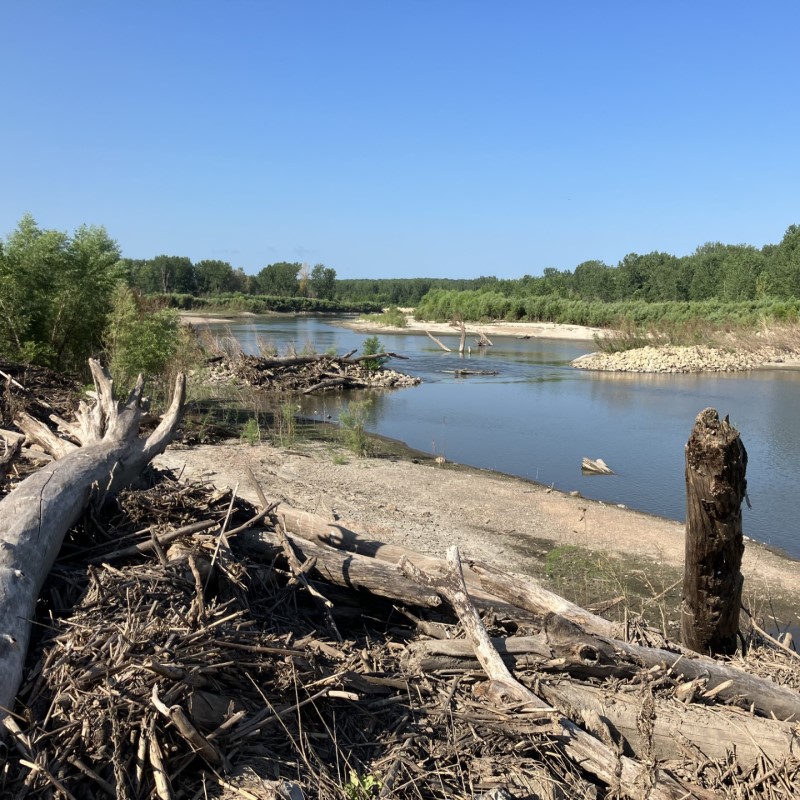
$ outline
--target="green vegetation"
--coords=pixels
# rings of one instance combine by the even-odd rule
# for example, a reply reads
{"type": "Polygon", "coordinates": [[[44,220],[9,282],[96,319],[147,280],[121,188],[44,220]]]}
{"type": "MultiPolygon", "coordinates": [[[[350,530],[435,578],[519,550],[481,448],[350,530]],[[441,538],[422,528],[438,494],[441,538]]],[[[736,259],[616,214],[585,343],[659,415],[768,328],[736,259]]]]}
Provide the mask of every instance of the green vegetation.
{"type": "Polygon", "coordinates": [[[372,400],[368,398],[361,401],[350,401],[344,409],[340,412],[339,417],[343,442],[348,449],[360,457],[368,456],[371,452],[370,440],[366,432],[366,425],[372,400]]]}
{"type": "Polygon", "coordinates": [[[40,229],[32,216],[26,214],[5,242],[0,241],[0,354],[12,359],[46,365],[57,369],[86,372],[86,359],[100,348],[114,288],[122,273],[119,264],[119,249],[103,228],[82,226],[71,236],[60,231],[40,229]]]}
{"type": "Polygon", "coordinates": [[[382,314],[370,314],[365,316],[365,319],[376,324],[389,327],[404,328],[407,326],[407,322],[406,315],[395,306],[387,308],[382,314]]]}
{"type": "Polygon", "coordinates": [[[275,434],[281,446],[287,446],[291,444],[295,441],[297,430],[296,415],[297,406],[295,401],[289,399],[282,403],[274,417],[275,434]]]}
{"type": "Polygon", "coordinates": [[[261,443],[261,432],[259,422],[257,417],[250,417],[245,423],[242,428],[240,436],[241,441],[245,442],[251,446],[254,446],[261,443]]]}
{"type": "MultiPolygon", "coordinates": [[[[366,339],[362,348],[362,355],[373,355],[384,352],[384,348],[379,338],[373,335],[366,339]]],[[[376,371],[382,367],[386,360],[385,358],[372,358],[370,359],[365,359],[362,363],[365,368],[371,371],[376,371]]]]}
{"type": "Polygon", "coordinates": [[[372,774],[361,776],[351,769],[348,782],[344,786],[345,792],[349,800],[369,800],[370,798],[377,797],[382,787],[382,783],[379,778],[372,774]]]}
{"type": "Polygon", "coordinates": [[[117,384],[121,386],[130,386],[141,372],[147,381],[162,376],[181,350],[190,350],[192,346],[187,333],[181,328],[177,313],[168,309],[155,307],[134,294],[132,290],[124,284],[118,284],[112,297],[112,306],[104,339],[109,368],[117,384]]]}

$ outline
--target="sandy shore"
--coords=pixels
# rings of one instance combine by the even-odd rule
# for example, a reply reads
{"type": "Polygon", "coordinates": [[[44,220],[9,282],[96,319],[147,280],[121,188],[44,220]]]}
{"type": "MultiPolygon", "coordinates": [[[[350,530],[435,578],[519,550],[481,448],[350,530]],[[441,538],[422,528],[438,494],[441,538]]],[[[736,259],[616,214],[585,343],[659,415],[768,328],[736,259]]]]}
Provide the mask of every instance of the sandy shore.
{"type": "MultiPolygon", "coordinates": [[[[483,323],[466,323],[468,336],[483,333],[490,338],[497,336],[563,339],[583,341],[593,341],[595,335],[603,335],[608,332],[604,329],[582,326],[551,323],[494,321],[483,323]]],[[[459,329],[450,323],[415,320],[412,315],[407,315],[406,327],[383,326],[366,319],[357,319],[339,323],[349,328],[370,333],[390,332],[395,333],[424,333],[428,331],[435,335],[444,333],[458,335],[459,329]]]]}
{"type": "MultiPolygon", "coordinates": [[[[489,561],[506,570],[541,576],[546,572],[544,564],[555,548],[578,547],[601,554],[622,575],[633,575],[642,583],[653,585],[653,595],[680,579],[684,555],[684,531],[681,523],[555,491],[535,483],[489,471],[436,462],[427,458],[356,458],[332,444],[298,442],[290,449],[229,443],[188,448],[171,448],[155,462],[183,473],[183,477],[238,488],[239,494],[255,502],[257,495],[246,474],[250,466],[270,500],[281,499],[299,509],[312,512],[380,540],[441,556],[452,543],[460,545],[465,556],[489,561]]],[[[800,626],[800,564],[753,542],[747,542],[743,567],[747,605],[763,613],[767,603],[779,603],[783,621],[800,626]]]]}

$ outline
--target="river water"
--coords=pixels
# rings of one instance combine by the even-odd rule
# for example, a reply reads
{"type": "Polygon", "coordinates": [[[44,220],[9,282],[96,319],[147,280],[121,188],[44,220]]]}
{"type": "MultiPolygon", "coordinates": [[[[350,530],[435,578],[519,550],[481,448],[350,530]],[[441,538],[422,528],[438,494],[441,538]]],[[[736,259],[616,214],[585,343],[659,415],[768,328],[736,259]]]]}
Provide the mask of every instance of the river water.
{"type": "MultiPolygon", "coordinates": [[[[739,430],[749,456],[747,478],[751,508],[744,507],[744,534],[800,557],[798,478],[800,474],[800,370],[766,370],[726,374],[649,375],[593,372],[569,368],[570,360],[593,349],[591,342],[495,337],[491,348],[473,348],[470,356],[444,352],[425,335],[379,333],[385,349],[408,357],[407,361],[392,361],[388,366],[423,378],[421,386],[375,393],[367,429],[453,461],[520,476],[565,491],[577,490],[584,496],[678,520],[685,518],[684,447],[699,411],[713,406],[739,430]],[[609,476],[583,475],[580,467],[583,456],[604,459],[617,474],[609,476]],[[498,372],[494,375],[456,377],[452,371],[461,368],[498,372]]],[[[258,338],[270,340],[282,350],[291,342],[298,351],[309,345],[322,353],[333,347],[339,355],[362,345],[367,335],[343,327],[330,318],[300,317],[260,317],[210,327],[217,336],[227,332],[237,338],[246,352],[258,353],[258,338]]],[[[308,418],[334,421],[348,394],[334,393],[303,399],[302,413],[308,418]]],[[[438,337],[457,349],[458,335],[438,337]]]]}

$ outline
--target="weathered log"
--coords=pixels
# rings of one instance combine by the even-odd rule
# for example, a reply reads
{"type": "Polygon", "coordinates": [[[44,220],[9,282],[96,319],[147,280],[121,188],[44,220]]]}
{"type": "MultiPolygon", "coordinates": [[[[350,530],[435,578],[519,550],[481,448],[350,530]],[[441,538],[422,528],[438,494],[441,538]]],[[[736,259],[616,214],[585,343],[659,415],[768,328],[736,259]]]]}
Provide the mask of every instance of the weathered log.
{"type": "Polygon", "coordinates": [[[741,603],[743,579],[740,569],[744,549],[742,530],[741,504],[746,492],[746,478],[747,454],[738,433],[728,422],[727,416],[721,423],[716,410],[708,407],[698,415],[685,449],[686,504],[685,565],[681,614],[682,640],[685,646],[702,653],[729,654],[735,653],[741,603]]]}
{"type": "MultiPolygon", "coordinates": [[[[347,553],[295,536],[288,532],[287,536],[299,560],[306,562],[314,558],[314,565],[309,575],[333,584],[422,607],[434,608],[440,606],[440,599],[436,594],[425,590],[406,578],[396,566],[369,558],[347,553]]],[[[285,554],[278,535],[273,530],[255,529],[240,533],[235,540],[238,547],[255,558],[272,562],[275,558],[284,558],[285,554]]]]}
{"type": "Polygon", "coordinates": [[[667,701],[636,693],[613,691],[596,686],[567,681],[541,681],[536,689],[554,707],[579,709],[594,712],[616,734],[620,734],[634,752],[641,756],[652,747],[652,755],[659,761],[682,759],[690,752],[699,751],[705,759],[722,761],[733,751],[742,770],[749,770],[764,755],[773,763],[780,764],[791,758],[800,759],[800,735],[793,724],[756,717],[734,709],[716,707],[712,708],[696,703],[683,704],[675,700],[667,701]],[[646,735],[642,727],[643,706],[650,704],[649,727],[646,735]]]}
{"type": "Polygon", "coordinates": [[[60,548],[64,535],[93,497],[100,501],[136,479],[150,460],[165,449],[174,434],[182,412],[185,389],[184,375],[178,376],[171,406],[155,431],[145,439],[138,438],[143,384],[141,377],[125,403],[118,404],[113,398],[113,382],[108,374],[96,361],[89,361],[97,392],[97,403],[92,409],[82,402],[70,432],[84,445],[45,466],[19,484],[0,504],[0,707],[7,710],[11,708],[20,681],[38,594],[60,548]]]}
{"type": "MultiPolygon", "coordinates": [[[[387,564],[396,565],[405,557],[417,566],[431,573],[441,575],[448,571],[444,559],[424,555],[404,547],[369,539],[336,522],[332,523],[315,514],[294,509],[284,504],[278,504],[276,511],[277,518],[288,530],[305,539],[350,553],[371,557],[387,564]]],[[[468,573],[466,577],[471,597],[481,609],[492,608],[497,615],[511,618],[518,622],[526,620],[531,621],[541,613],[520,607],[493,592],[486,591],[475,577],[468,573]]]]}
{"type": "Polygon", "coordinates": [[[581,471],[593,474],[606,475],[610,475],[614,474],[612,469],[607,465],[603,459],[593,459],[586,457],[582,457],[581,471]]]}
{"type": "Polygon", "coordinates": [[[480,662],[490,681],[488,697],[498,704],[510,701],[519,705],[521,711],[552,714],[564,752],[578,765],[624,795],[635,800],[684,800],[706,796],[706,793],[687,788],[667,772],[621,755],[614,749],[585,731],[517,681],[511,674],[494,648],[475,608],[470,601],[464,579],[457,547],[452,547],[448,552],[449,573],[443,577],[430,576],[423,573],[407,561],[402,563],[404,571],[423,585],[442,594],[457,614],[480,662]]]}
{"type": "Polygon", "coordinates": [[[1,437],[4,445],[0,451],[0,481],[4,478],[10,468],[13,461],[20,453],[22,446],[22,436],[15,439],[8,439],[1,437]]]}
{"type": "Polygon", "coordinates": [[[446,352],[452,352],[451,348],[445,345],[441,340],[434,336],[427,330],[425,332],[427,336],[433,340],[440,348],[446,352]]]}
{"type": "MultiPolygon", "coordinates": [[[[526,668],[568,673],[579,677],[609,677],[632,678],[643,671],[656,670],[687,682],[695,681],[700,688],[713,692],[718,701],[753,711],[766,717],[795,722],[800,719],[800,692],[750,674],[725,663],[702,657],[693,658],[659,648],[646,647],[587,633],[572,623],[552,615],[546,618],[546,632],[540,635],[529,637],[511,637],[494,643],[512,668],[526,668]]],[[[473,670],[479,667],[469,643],[462,640],[412,642],[403,657],[404,664],[411,672],[425,672],[439,670],[473,670]]]]}

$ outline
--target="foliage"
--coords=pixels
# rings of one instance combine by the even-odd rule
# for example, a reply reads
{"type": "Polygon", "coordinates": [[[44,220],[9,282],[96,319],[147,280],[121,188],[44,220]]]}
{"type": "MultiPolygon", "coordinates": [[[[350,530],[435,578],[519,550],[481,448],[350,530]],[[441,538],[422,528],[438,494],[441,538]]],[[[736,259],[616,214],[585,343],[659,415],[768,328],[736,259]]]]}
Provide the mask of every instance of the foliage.
{"type": "Polygon", "coordinates": [[[140,372],[146,379],[152,379],[163,375],[185,342],[177,314],[173,310],[153,308],[139,297],[126,285],[120,283],[114,292],[113,305],[105,338],[105,343],[110,369],[118,385],[130,385],[140,372]]]}
{"type": "Polygon", "coordinates": [[[311,271],[310,276],[310,288],[312,296],[316,298],[328,300],[333,300],[336,294],[336,271],[320,263],[315,265],[311,271]]]}
{"type": "Polygon", "coordinates": [[[100,345],[114,287],[120,275],[118,247],[102,227],[80,226],[71,237],[60,231],[40,229],[31,215],[25,215],[4,244],[0,241],[0,353],[8,357],[61,369],[81,371],[86,369],[86,360],[100,345]]]}
{"type": "Polygon", "coordinates": [[[342,431],[342,437],[346,447],[361,458],[369,455],[371,450],[369,441],[366,431],[366,425],[372,403],[371,397],[360,401],[351,401],[339,412],[339,421],[342,431]]]}
{"type": "Polygon", "coordinates": [[[281,404],[274,418],[276,436],[281,445],[285,447],[293,443],[296,437],[296,419],[295,414],[298,407],[295,402],[291,400],[287,400],[281,404]]]}
{"type": "Polygon", "coordinates": [[[265,267],[256,275],[256,281],[259,291],[264,294],[280,297],[297,297],[299,293],[299,282],[298,275],[302,267],[301,263],[278,262],[265,267]]]}
{"type": "Polygon", "coordinates": [[[240,437],[241,441],[248,443],[251,447],[261,443],[261,435],[260,426],[257,418],[250,416],[242,427],[240,437]]]}
{"type": "Polygon", "coordinates": [[[407,322],[406,315],[395,306],[392,306],[383,311],[381,314],[372,314],[366,315],[366,319],[376,324],[389,327],[404,328],[407,326],[407,322]]]}
{"type": "MultiPolygon", "coordinates": [[[[362,349],[362,355],[372,355],[384,352],[383,345],[378,337],[373,335],[365,339],[362,349]]],[[[385,358],[365,359],[362,363],[365,368],[371,371],[379,370],[385,362],[385,358]]]]}
{"type": "Polygon", "coordinates": [[[372,774],[361,776],[351,769],[348,782],[344,786],[345,792],[349,800],[369,800],[372,798],[377,797],[382,787],[382,783],[379,778],[372,774]]]}

